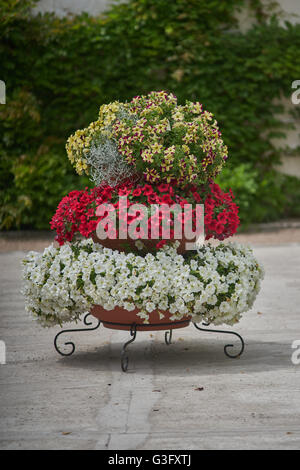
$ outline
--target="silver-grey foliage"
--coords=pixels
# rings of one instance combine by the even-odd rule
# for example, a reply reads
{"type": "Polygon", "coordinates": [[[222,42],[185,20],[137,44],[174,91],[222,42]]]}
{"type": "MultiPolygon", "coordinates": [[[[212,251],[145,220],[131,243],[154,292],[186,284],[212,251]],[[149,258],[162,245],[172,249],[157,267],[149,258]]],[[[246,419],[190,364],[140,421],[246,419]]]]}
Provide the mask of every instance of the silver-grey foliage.
{"type": "Polygon", "coordinates": [[[91,178],[95,183],[96,185],[100,185],[105,182],[114,187],[126,179],[131,177],[135,174],[134,167],[129,166],[129,165],[118,151],[117,145],[114,140],[108,139],[102,142],[98,141],[92,145],[88,154],[86,157],[89,165],[91,178]]]}

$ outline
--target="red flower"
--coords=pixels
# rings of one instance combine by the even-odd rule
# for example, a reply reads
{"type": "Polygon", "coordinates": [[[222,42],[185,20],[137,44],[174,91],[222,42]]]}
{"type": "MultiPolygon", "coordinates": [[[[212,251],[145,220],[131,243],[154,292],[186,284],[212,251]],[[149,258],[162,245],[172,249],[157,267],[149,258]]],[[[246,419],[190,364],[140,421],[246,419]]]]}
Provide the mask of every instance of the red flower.
{"type": "Polygon", "coordinates": [[[174,196],[174,190],[172,186],[170,186],[169,189],[169,194],[172,196],[174,196]]]}
{"type": "Polygon", "coordinates": [[[219,214],[217,218],[218,222],[222,224],[226,224],[227,218],[227,214],[224,212],[223,212],[219,214]]]}
{"type": "Polygon", "coordinates": [[[204,223],[205,225],[209,225],[211,223],[212,219],[210,214],[208,214],[204,216],[204,223]]]}
{"type": "Polygon", "coordinates": [[[200,203],[202,200],[202,199],[198,192],[194,191],[196,192],[193,192],[193,196],[196,202],[200,203]]]}
{"type": "Polygon", "coordinates": [[[167,242],[166,240],[163,240],[159,241],[156,245],[156,249],[158,250],[164,246],[167,242]]]}
{"type": "Polygon", "coordinates": [[[128,196],[130,194],[131,190],[132,189],[124,188],[119,188],[118,191],[119,196],[128,196]]]}
{"type": "Polygon", "coordinates": [[[158,202],[159,202],[159,200],[158,196],[154,193],[153,193],[149,195],[148,195],[147,199],[149,204],[154,204],[158,202]]]}
{"type": "Polygon", "coordinates": [[[205,207],[205,212],[212,212],[214,208],[214,204],[211,202],[206,202],[206,200],[204,205],[205,207]]]}
{"type": "Polygon", "coordinates": [[[209,225],[208,227],[210,231],[211,230],[214,231],[216,229],[217,223],[215,220],[212,220],[209,225]]]}
{"type": "Polygon", "coordinates": [[[110,200],[111,198],[112,190],[113,189],[109,186],[105,188],[101,191],[100,196],[102,196],[102,198],[105,198],[110,200]]]}
{"type": "Polygon", "coordinates": [[[132,195],[135,197],[137,197],[141,195],[142,194],[142,190],[141,188],[137,188],[133,190],[132,195]]]}
{"type": "Polygon", "coordinates": [[[174,202],[171,198],[169,194],[164,194],[164,195],[160,197],[160,202],[164,204],[172,205],[174,202]]]}
{"type": "Polygon", "coordinates": [[[179,204],[183,209],[185,205],[188,204],[189,204],[187,200],[185,199],[181,199],[179,203],[179,204]]]}
{"type": "Polygon", "coordinates": [[[144,195],[148,196],[149,195],[153,193],[153,189],[151,185],[147,184],[145,184],[143,188],[143,191],[144,195]]]}
{"type": "Polygon", "coordinates": [[[222,234],[222,233],[224,230],[224,225],[220,223],[218,223],[217,222],[216,227],[215,229],[217,234],[222,234]]]}
{"type": "Polygon", "coordinates": [[[161,183],[161,184],[157,186],[158,191],[161,192],[168,192],[170,187],[170,185],[166,183],[161,183]]]}

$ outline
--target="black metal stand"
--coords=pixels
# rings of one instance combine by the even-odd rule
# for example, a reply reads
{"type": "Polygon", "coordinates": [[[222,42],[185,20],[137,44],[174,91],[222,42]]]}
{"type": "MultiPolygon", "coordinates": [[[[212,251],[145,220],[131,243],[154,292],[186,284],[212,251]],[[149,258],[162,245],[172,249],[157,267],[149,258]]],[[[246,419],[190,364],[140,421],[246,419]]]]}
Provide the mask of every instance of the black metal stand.
{"type": "MultiPolygon", "coordinates": [[[[99,321],[95,327],[78,329],[63,330],[56,335],[54,341],[54,346],[57,352],[63,356],[70,356],[74,353],[75,349],[75,346],[73,342],[66,342],[65,341],[64,346],[71,345],[72,348],[70,352],[66,353],[61,350],[60,349],[57,344],[58,337],[63,334],[68,333],[70,333],[88,331],[96,330],[100,326],[101,322],[100,320],[96,320],[99,321]]],[[[89,313],[88,312],[85,316],[83,321],[85,325],[90,326],[94,322],[88,322],[87,319],[89,316],[93,316],[89,313]]]]}
{"type": "MultiPolygon", "coordinates": [[[[136,324],[134,323],[130,325],[130,334],[132,338],[124,344],[121,354],[121,367],[124,373],[128,370],[128,365],[129,359],[126,350],[127,346],[131,343],[135,341],[138,329],[142,330],[150,326],[147,324],[136,324]]],[[[167,323],[151,324],[152,327],[163,326],[174,326],[174,323],[178,324],[182,324],[186,323],[186,320],[182,321],[172,322],[167,323]]],[[[167,345],[171,345],[172,333],[172,329],[165,332],[165,341],[167,345]]],[[[128,324],[112,322],[105,321],[104,324],[108,324],[120,326],[129,326],[128,324]]]]}
{"type": "MultiPolygon", "coordinates": [[[[231,334],[236,336],[240,339],[241,343],[241,348],[239,352],[235,354],[232,354],[228,353],[227,349],[235,346],[232,344],[228,344],[224,346],[224,352],[227,357],[231,358],[235,358],[240,357],[244,350],[244,341],[242,337],[237,333],[232,331],[220,330],[211,329],[203,328],[199,327],[196,323],[193,323],[195,327],[196,328],[201,331],[218,333],[231,334]]],[[[203,323],[204,326],[209,326],[209,324],[203,323]]]]}
{"type": "Polygon", "coordinates": [[[172,336],[172,329],[171,329],[165,332],[165,341],[166,345],[170,345],[171,344],[172,336]]]}
{"type": "Polygon", "coordinates": [[[126,347],[136,339],[137,328],[135,323],[134,323],[131,325],[130,334],[132,337],[132,339],[131,339],[124,344],[122,349],[121,356],[121,367],[124,373],[125,372],[126,372],[128,368],[128,356],[126,352],[126,347]]]}
{"type": "MultiPolygon", "coordinates": [[[[121,358],[121,367],[124,373],[125,372],[126,372],[128,368],[128,356],[126,352],[126,347],[136,339],[137,330],[137,326],[135,323],[131,325],[130,334],[133,337],[129,341],[125,343],[122,349],[121,358]]],[[[165,341],[167,345],[171,345],[172,333],[172,329],[171,329],[165,332],[165,341]]],[[[139,327],[143,325],[138,325],[139,327]]]]}
{"type": "MultiPolygon", "coordinates": [[[[131,343],[135,341],[138,329],[142,330],[150,325],[133,323],[130,325],[121,323],[107,322],[103,323],[108,324],[126,327],[130,326],[130,333],[131,339],[124,344],[121,353],[121,367],[123,372],[127,372],[129,359],[126,349],[131,343]]],[[[71,345],[71,352],[63,352],[58,346],[57,341],[60,335],[67,333],[90,331],[98,329],[102,321],[97,320],[97,325],[93,327],[76,329],[63,330],[56,335],[54,341],[54,345],[57,352],[63,356],[69,356],[73,354],[75,350],[75,346],[73,342],[69,341],[64,343],[65,346],[71,345]]],[[[234,354],[228,352],[228,348],[234,347],[231,343],[224,346],[225,355],[230,358],[235,358],[240,357],[244,350],[244,340],[237,332],[203,328],[199,327],[197,323],[193,323],[196,329],[206,332],[212,332],[236,335],[241,340],[241,348],[238,353],[234,354]]],[[[172,329],[165,331],[165,344],[170,346],[172,338],[172,329]]],[[[174,326],[174,323],[181,324],[187,321],[179,321],[175,322],[162,324],[151,324],[152,327],[159,326],[174,326]]],[[[87,321],[87,317],[93,316],[89,313],[85,315],[83,322],[87,326],[93,325],[91,321],[87,321]]],[[[209,326],[209,324],[202,323],[205,326],[209,326]]]]}

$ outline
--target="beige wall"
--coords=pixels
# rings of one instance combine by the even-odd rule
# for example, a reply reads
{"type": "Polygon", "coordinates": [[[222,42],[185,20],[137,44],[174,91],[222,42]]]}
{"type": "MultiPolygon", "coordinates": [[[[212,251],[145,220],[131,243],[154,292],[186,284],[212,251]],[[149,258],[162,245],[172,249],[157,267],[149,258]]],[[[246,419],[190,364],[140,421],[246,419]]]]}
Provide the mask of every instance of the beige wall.
{"type": "MultiPolygon", "coordinates": [[[[113,3],[113,0],[41,0],[35,10],[36,11],[44,12],[48,11],[54,12],[59,15],[64,15],[68,13],[78,13],[85,11],[95,15],[104,11],[109,5],[113,3]]],[[[296,14],[300,15],[300,0],[276,0],[280,6],[289,16],[289,20],[292,22],[299,22],[299,18],[292,16],[296,14]]],[[[248,28],[249,24],[251,24],[251,16],[246,8],[239,16],[240,22],[242,28],[248,28]]],[[[269,0],[262,0],[267,4],[269,0]]],[[[227,0],[219,0],[223,2],[227,0]]]]}
{"type": "MultiPolygon", "coordinates": [[[[294,24],[300,22],[300,0],[276,0],[278,5],[279,6],[275,10],[279,13],[280,21],[283,25],[285,19],[294,24]]],[[[239,21],[240,29],[245,32],[252,25],[254,21],[254,17],[252,12],[247,7],[240,12],[236,15],[239,21]]],[[[271,0],[263,0],[263,3],[267,6],[271,0]]]]}
{"type": "Polygon", "coordinates": [[[88,12],[91,14],[96,15],[102,12],[110,6],[113,2],[113,0],[41,0],[37,6],[33,11],[42,13],[47,12],[54,12],[60,16],[64,16],[69,13],[73,13],[78,14],[84,11],[88,12]]]}
{"type": "MultiPolygon", "coordinates": [[[[294,106],[300,106],[300,104],[296,105],[292,103],[291,99],[282,98],[280,101],[284,106],[285,112],[277,117],[284,123],[288,123],[294,125],[295,129],[286,131],[287,139],[273,139],[273,144],[282,149],[288,147],[292,149],[300,146],[300,123],[292,118],[289,112],[293,109],[294,106]]],[[[280,11],[280,21],[283,25],[286,20],[294,24],[296,23],[300,23],[300,0],[276,0],[279,6],[278,11],[280,11]]],[[[300,177],[300,154],[296,156],[285,156],[283,150],[282,163],[278,168],[283,173],[300,177]]],[[[237,16],[239,20],[239,24],[242,31],[245,31],[250,28],[254,21],[254,19],[248,8],[247,8],[240,12],[237,16]]],[[[291,76],[291,85],[294,80],[300,80],[300,77],[291,76]]],[[[290,84],[290,95],[292,95],[293,91],[290,84]]],[[[268,0],[264,0],[264,4],[268,5],[268,0]]]]}

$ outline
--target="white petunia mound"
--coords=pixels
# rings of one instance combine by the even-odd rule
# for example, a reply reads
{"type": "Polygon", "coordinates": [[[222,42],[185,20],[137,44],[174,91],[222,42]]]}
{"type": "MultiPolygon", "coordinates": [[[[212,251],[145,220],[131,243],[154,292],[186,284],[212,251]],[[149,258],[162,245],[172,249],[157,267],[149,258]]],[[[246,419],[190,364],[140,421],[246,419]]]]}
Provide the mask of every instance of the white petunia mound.
{"type": "Polygon", "coordinates": [[[187,315],[191,315],[193,321],[220,324],[233,324],[239,321],[242,313],[250,309],[260,289],[260,282],[264,275],[263,269],[254,257],[251,248],[235,244],[221,244],[216,247],[205,245],[196,252],[188,252],[186,256],[178,255],[174,247],[165,247],[154,255],[148,254],[144,257],[131,253],[122,253],[105,248],[89,239],[74,243],[66,244],[58,248],[51,245],[42,253],[30,252],[24,260],[24,285],[23,290],[26,300],[26,310],[32,314],[42,326],[47,327],[79,319],[84,314],[88,312],[93,305],[99,305],[109,311],[118,306],[130,311],[136,308],[140,310],[139,315],[147,324],[153,311],[163,312],[168,311],[172,314],[171,320],[178,320],[187,315]]]}

